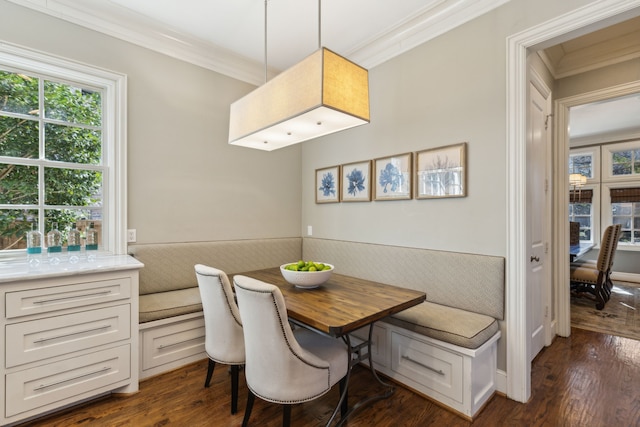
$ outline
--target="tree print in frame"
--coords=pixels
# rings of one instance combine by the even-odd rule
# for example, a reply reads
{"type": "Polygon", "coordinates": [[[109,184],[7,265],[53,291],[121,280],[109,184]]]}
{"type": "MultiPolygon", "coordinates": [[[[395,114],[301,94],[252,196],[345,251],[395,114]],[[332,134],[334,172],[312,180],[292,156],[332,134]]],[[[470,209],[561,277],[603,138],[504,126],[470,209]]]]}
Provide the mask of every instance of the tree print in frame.
{"type": "Polygon", "coordinates": [[[341,166],[341,194],[340,198],[342,202],[363,201],[371,201],[371,185],[370,181],[371,165],[371,160],[366,161],[350,163],[341,166]]]}
{"type": "Polygon", "coordinates": [[[398,155],[375,159],[374,162],[375,181],[374,194],[374,200],[393,200],[412,199],[412,193],[411,189],[412,185],[412,152],[398,155]]]}
{"type": "Polygon", "coordinates": [[[457,144],[425,150],[416,153],[415,166],[415,190],[417,199],[459,197],[465,197],[467,193],[466,177],[467,173],[466,166],[466,143],[457,144]]]}
{"type": "Polygon", "coordinates": [[[321,169],[316,169],[315,183],[316,203],[330,203],[339,202],[340,190],[340,165],[321,169]]]}

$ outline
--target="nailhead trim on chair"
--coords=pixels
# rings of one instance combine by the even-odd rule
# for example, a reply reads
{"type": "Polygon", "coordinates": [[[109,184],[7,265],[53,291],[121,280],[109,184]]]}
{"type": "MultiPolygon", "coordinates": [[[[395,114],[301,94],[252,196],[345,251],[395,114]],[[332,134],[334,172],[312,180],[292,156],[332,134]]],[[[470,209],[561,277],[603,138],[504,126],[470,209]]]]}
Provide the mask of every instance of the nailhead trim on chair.
{"type": "Polygon", "coordinates": [[[247,384],[248,388],[258,397],[264,400],[275,403],[286,404],[290,404],[303,403],[320,397],[327,393],[327,391],[331,389],[330,384],[330,372],[329,368],[314,365],[301,358],[301,356],[295,352],[287,338],[283,324],[283,321],[277,308],[276,300],[273,292],[249,290],[234,282],[234,286],[244,289],[250,292],[270,293],[273,304],[276,310],[282,333],[288,347],[292,354],[302,362],[307,365],[317,369],[329,370],[327,389],[323,392],[314,396],[307,397],[303,400],[276,400],[272,398],[263,396],[256,392],[247,384]]]}

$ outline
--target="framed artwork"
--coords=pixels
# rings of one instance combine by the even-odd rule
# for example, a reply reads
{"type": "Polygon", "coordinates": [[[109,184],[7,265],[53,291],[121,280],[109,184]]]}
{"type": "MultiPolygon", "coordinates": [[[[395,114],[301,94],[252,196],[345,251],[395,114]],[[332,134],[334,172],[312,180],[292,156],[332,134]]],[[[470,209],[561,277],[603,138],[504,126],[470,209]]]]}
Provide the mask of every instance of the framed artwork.
{"type": "Polygon", "coordinates": [[[371,166],[371,160],[357,162],[346,164],[341,166],[341,189],[340,200],[344,202],[361,201],[371,201],[371,186],[370,182],[371,166]]]}
{"type": "Polygon", "coordinates": [[[393,156],[379,158],[374,160],[374,176],[375,180],[374,193],[374,200],[391,200],[412,199],[412,194],[411,190],[412,182],[412,153],[406,153],[393,156]]]}
{"type": "Polygon", "coordinates": [[[416,153],[415,166],[415,197],[418,199],[437,198],[460,197],[465,197],[467,193],[466,177],[467,173],[466,166],[466,143],[457,144],[420,151],[416,153]]]}
{"type": "Polygon", "coordinates": [[[316,203],[330,203],[339,202],[340,180],[340,165],[321,169],[316,169],[315,183],[316,203]]]}

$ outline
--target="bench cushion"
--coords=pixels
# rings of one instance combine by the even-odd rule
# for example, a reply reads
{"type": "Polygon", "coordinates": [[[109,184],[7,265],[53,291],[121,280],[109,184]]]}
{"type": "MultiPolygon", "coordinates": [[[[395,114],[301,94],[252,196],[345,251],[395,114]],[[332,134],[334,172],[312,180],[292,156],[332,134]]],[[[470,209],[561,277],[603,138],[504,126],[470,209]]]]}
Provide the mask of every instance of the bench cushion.
{"type": "Polygon", "coordinates": [[[139,323],[143,323],[161,319],[195,312],[202,311],[201,299],[198,286],[194,288],[190,288],[164,292],[160,292],[139,296],[139,323]]]}
{"type": "Polygon", "coordinates": [[[476,349],[492,337],[499,329],[498,321],[492,317],[434,303],[425,302],[417,306],[410,308],[385,319],[385,322],[413,331],[432,338],[470,349],[476,349]]]}

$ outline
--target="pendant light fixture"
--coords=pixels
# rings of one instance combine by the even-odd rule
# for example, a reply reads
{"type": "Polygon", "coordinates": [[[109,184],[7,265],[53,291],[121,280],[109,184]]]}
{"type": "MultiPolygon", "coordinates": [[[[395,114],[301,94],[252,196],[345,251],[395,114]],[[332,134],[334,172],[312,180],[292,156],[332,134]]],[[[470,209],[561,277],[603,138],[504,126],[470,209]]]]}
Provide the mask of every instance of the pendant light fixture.
{"type": "Polygon", "coordinates": [[[229,144],[270,151],[364,124],[370,121],[369,109],[368,74],[367,70],[328,49],[321,46],[321,0],[318,1],[318,50],[298,63],[267,82],[266,77],[266,48],[267,4],[265,0],[265,84],[230,105],[229,144]]]}

